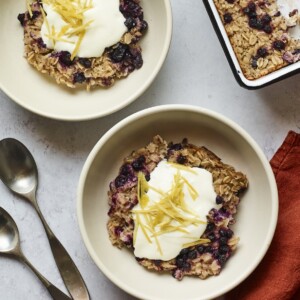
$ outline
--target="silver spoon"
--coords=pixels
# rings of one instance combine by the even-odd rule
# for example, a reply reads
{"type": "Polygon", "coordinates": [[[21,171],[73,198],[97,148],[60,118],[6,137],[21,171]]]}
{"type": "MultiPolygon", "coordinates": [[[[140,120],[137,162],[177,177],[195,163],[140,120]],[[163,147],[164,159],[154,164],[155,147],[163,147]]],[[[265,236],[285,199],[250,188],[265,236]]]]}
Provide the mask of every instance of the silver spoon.
{"type": "Polygon", "coordinates": [[[66,286],[72,297],[76,300],[86,300],[90,299],[86,286],[77,268],[68,253],[51,230],[41,212],[36,199],[36,193],[38,182],[38,173],[36,164],[33,157],[29,151],[22,143],[15,139],[7,138],[0,141],[0,178],[7,187],[12,191],[28,200],[36,210],[41,220],[46,231],[53,255],[59,271],[66,286]]]}
{"type": "Polygon", "coordinates": [[[71,299],[67,296],[51,283],[31,264],[21,251],[20,244],[19,232],[16,224],[12,217],[0,206],[0,253],[8,256],[10,255],[18,259],[26,264],[33,271],[48,290],[52,297],[56,300],[69,300],[71,299]]]}

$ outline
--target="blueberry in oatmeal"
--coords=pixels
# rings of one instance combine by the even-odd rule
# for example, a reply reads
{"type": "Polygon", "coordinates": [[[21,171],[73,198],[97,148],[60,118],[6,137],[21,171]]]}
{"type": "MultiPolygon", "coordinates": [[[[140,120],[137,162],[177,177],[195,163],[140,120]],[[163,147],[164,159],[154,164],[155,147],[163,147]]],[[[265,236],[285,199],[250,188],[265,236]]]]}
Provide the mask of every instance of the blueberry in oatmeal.
{"type": "Polygon", "coordinates": [[[20,13],[17,17],[24,30],[25,57],[30,64],[39,71],[49,75],[55,79],[58,84],[62,84],[72,88],[79,86],[85,86],[88,90],[98,86],[107,88],[113,85],[115,81],[126,77],[135,70],[140,69],[143,65],[142,51],[140,41],[149,26],[144,19],[144,13],[139,0],[69,0],[63,1],[53,0],[29,1],[27,6],[28,10],[24,13],[20,13]]]}
{"type": "Polygon", "coordinates": [[[235,216],[240,199],[240,192],[248,188],[248,181],[245,175],[227,164],[205,147],[200,147],[190,144],[186,138],[180,143],[168,143],[159,136],[155,136],[148,145],[133,152],[124,160],[115,179],[111,181],[108,194],[109,202],[109,219],[107,226],[109,237],[113,245],[119,248],[125,247],[132,251],[138,263],[149,270],[168,273],[178,280],[182,280],[184,276],[194,276],[204,279],[210,276],[218,275],[225,266],[227,261],[236,249],[239,239],[230,228],[235,222],[235,216]]]}

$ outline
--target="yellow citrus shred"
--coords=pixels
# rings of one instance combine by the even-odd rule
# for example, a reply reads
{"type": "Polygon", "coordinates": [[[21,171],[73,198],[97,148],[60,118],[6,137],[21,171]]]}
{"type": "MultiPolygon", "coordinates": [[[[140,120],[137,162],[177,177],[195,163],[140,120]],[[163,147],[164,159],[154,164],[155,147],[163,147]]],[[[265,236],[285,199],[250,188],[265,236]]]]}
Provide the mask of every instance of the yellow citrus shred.
{"type": "Polygon", "coordinates": [[[71,55],[71,60],[73,60],[77,54],[79,50],[80,46],[85,34],[85,31],[83,31],[79,36],[79,38],[73,51],[71,55]]]}
{"type": "Polygon", "coordinates": [[[135,245],[136,241],[137,232],[139,227],[139,223],[137,222],[135,222],[134,230],[133,237],[133,245],[135,245]]]}
{"type": "Polygon", "coordinates": [[[51,32],[48,20],[47,20],[45,11],[44,10],[42,6],[41,9],[41,13],[46,24],[47,29],[49,33],[51,32]]]}
{"type": "Polygon", "coordinates": [[[182,178],[185,184],[188,186],[189,192],[193,200],[195,201],[199,196],[198,192],[196,191],[194,187],[190,184],[186,178],[182,176],[182,178]]]}
{"type": "Polygon", "coordinates": [[[139,215],[138,214],[136,215],[137,221],[137,222],[141,228],[141,229],[143,232],[145,236],[149,243],[153,243],[152,242],[149,237],[145,228],[143,224],[141,223],[139,215]]]}
{"type": "Polygon", "coordinates": [[[42,8],[43,17],[46,23],[47,28],[48,32],[48,36],[52,41],[54,45],[56,41],[70,42],[68,43],[76,44],[71,55],[72,61],[78,53],[80,46],[85,35],[86,31],[91,24],[95,20],[89,20],[88,22],[84,22],[84,12],[94,7],[93,6],[92,1],[82,0],[42,0],[43,3],[51,6],[62,18],[66,24],[66,25],[62,27],[60,31],[54,34],[53,33],[53,29],[51,30],[48,23],[45,13],[42,8]],[[65,35],[69,38],[74,36],[77,37],[76,43],[72,40],[70,40],[61,37],[65,35]]]}
{"type": "Polygon", "coordinates": [[[208,239],[199,239],[193,242],[182,244],[183,248],[187,248],[192,246],[196,246],[196,245],[209,243],[212,242],[208,239]]]}
{"type": "MultiPolygon", "coordinates": [[[[155,240],[158,249],[161,254],[162,252],[158,237],[163,234],[177,231],[187,233],[186,228],[191,225],[207,224],[207,222],[200,220],[196,214],[189,210],[185,202],[183,189],[186,184],[194,200],[199,196],[195,189],[181,174],[179,168],[174,177],[171,189],[166,193],[149,185],[142,172],[138,173],[137,193],[138,199],[141,209],[135,209],[131,212],[136,215],[136,220],[147,240],[150,240],[147,230],[155,240]],[[147,207],[149,199],[147,192],[151,189],[161,195],[160,201],[154,203],[147,207]],[[140,217],[141,214],[147,224],[142,224],[140,217]]],[[[182,246],[187,247],[203,243],[207,243],[211,241],[207,239],[199,239],[191,243],[185,244],[182,246]]],[[[136,240],[137,228],[136,226],[134,233],[134,241],[136,240]]],[[[187,168],[186,167],[179,165],[181,167],[187,168]]]]}
{"type": "Polygon", "coordinates": [[[169,227],[165,227],[164,230],[159,231],[154,234],[156,236],[161,235],[167,233],[173,232],[175,231],[179,231],[184,233],[188,233],[189,232],[180,226],[167,226],[169,227]]]}
{"type": "Polygon", "coordinates": [[[33,15],[31,7],[31,1],[30,0],[26,0],[26,4],[28,11],[28,12],[31,18],[33,15]]]}
{"type": "Polygon", "coordinates": [[[147,193],[149,188],[148,183],[145,178],[145,175],[141,172],[139,172],[138,175],[138,200],[142,208],[146,207],[148,203],[149,199],[148,195],[145,193],[147,193]]]}
{"type": "Polygon", "coordinates": [[[152,186],[148,185],[149,189],[150,189],[163,196],[165,195],[164,192],[159,189],[156,188],[152,186]]]}
{"type": "Polygon", "coordinates": [[[171,162],[168,162],[168,164],[169,164],[176,168],[180,170],[186,171],[194,174],[197,174],[197,172],[195,172],[192,168],[179,164],[171,162]]]}
{"type": "Polygon", "coordinates": [[[154,228],[147,226],[149,225],[144,226],[151,232],[153,237],[154,237],[157,247],[157,248],[161,255],[163,254],[160,244],[157,237],[156,232],[152,229],[154,228]]]}
{"type": "Polygon", "coordinates": [[[45,34],[45,36],[52,40],[53,40],[53,45],[56,41],[60,41],[72,44],[76,44],[75,43],[74,41],[67,40],[63,38],[60,37],[47,34],[45,34]]]}

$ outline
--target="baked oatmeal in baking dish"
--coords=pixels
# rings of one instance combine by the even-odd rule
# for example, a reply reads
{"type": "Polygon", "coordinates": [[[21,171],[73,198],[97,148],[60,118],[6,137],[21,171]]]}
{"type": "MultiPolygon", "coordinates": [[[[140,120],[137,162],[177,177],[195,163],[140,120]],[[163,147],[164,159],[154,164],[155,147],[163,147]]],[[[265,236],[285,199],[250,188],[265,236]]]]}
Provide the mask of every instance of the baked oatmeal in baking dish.
{"type": "Polygon", "coordinates": [[[132,251],[138,263],[148,269],[153,271],[170,273],[175,279],[180,280],[185,276],[195,276],[204,279],[213,275],[218,275],[228,259],[236,249],[239,239],[230,228],[234,223],[238,205],[242,194],[248,186],[248,180],[244,174],[235,170],[232,166],[224,163],[213,153],[205,147],[199,147],[191,144],[185,139],[180,143],[168,143],[159,136],[155,136],[147,146],[132,152],[129,156],[125,158],[117,176],[110,184],[108,195],[109,199],[109,219],[107,226],[109,237],[113,245],[119,248],[126,247],[132,251]]]}
{"type": "Polygon", "coordinates": [[[139,42],[149,26],[144,19],[143,11],[139,0],[67,0],[63,1],[53,0],[28,1],[27,0],[27,11],[18,15],[18,19],[23,27],[24,31],[25,57],[29,63],[39,71],[48,74],[55,79],[57,83],[65,85],[72,88],[84,85],[87,89],[98,86],[109,87],[113,85],[117,79],[126,77],[135,70],[143,66],[142,51],[139,42]]]}
{"type": "Polygon", "coordinates": [[[245,77],[250,80],[255,80],[272,72],[300,60],[300,1],[294,0],[213,0],[218,11],[239,63],[245,77]]]}

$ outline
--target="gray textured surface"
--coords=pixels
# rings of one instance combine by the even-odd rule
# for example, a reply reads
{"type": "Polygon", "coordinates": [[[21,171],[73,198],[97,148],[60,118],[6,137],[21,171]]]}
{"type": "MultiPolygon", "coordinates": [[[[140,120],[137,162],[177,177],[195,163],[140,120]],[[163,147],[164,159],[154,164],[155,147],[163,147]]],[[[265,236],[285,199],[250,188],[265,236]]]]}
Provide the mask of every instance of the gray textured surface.
{"type": "MultiPolygon", "coordinates": [[[[105,118],[88,122],[74,123],[59,122],[43,118],[26,111],[18,106],[0,91],[0,138],[13,137],[21,140],[32,152],[38,164],[40,179],[38,197],[41,209],[50,225],[74,259],[87,283],[92,299],[133,299],[113,285],[98,269],[89,257],[81,239],[76,218],[76,190],[81,169],[89,152],[97,141],[109,128],[128,115],[145,108],[161,104],[178,103],[194,104],[222,113],[243,127],[259,144],[268,158],[272,156],[283,140],[289,130],[300,131],[300,104],[299,75],[258,91],[248,91],[238,86],[234,79],[201,1],[197,0],[190,0],[188,6],[186,0],[172,0],[174,23],[173,39],[169,55],[156,80],[143,96],[123,110],[105,118]]],[[[41,224],[32,208],[28,204],[9,193],[4,186],[0,183],[0,204],[15,218],[21,233],[22,248],[29,259],[44,275],[60,288],[64,289],[53,259],[41,224]]],[[[30,271],[18,262],[0,257],[0,299],[14,300],[29,299],[35,300],[50,299],[47,292],[30,271]]]]}

